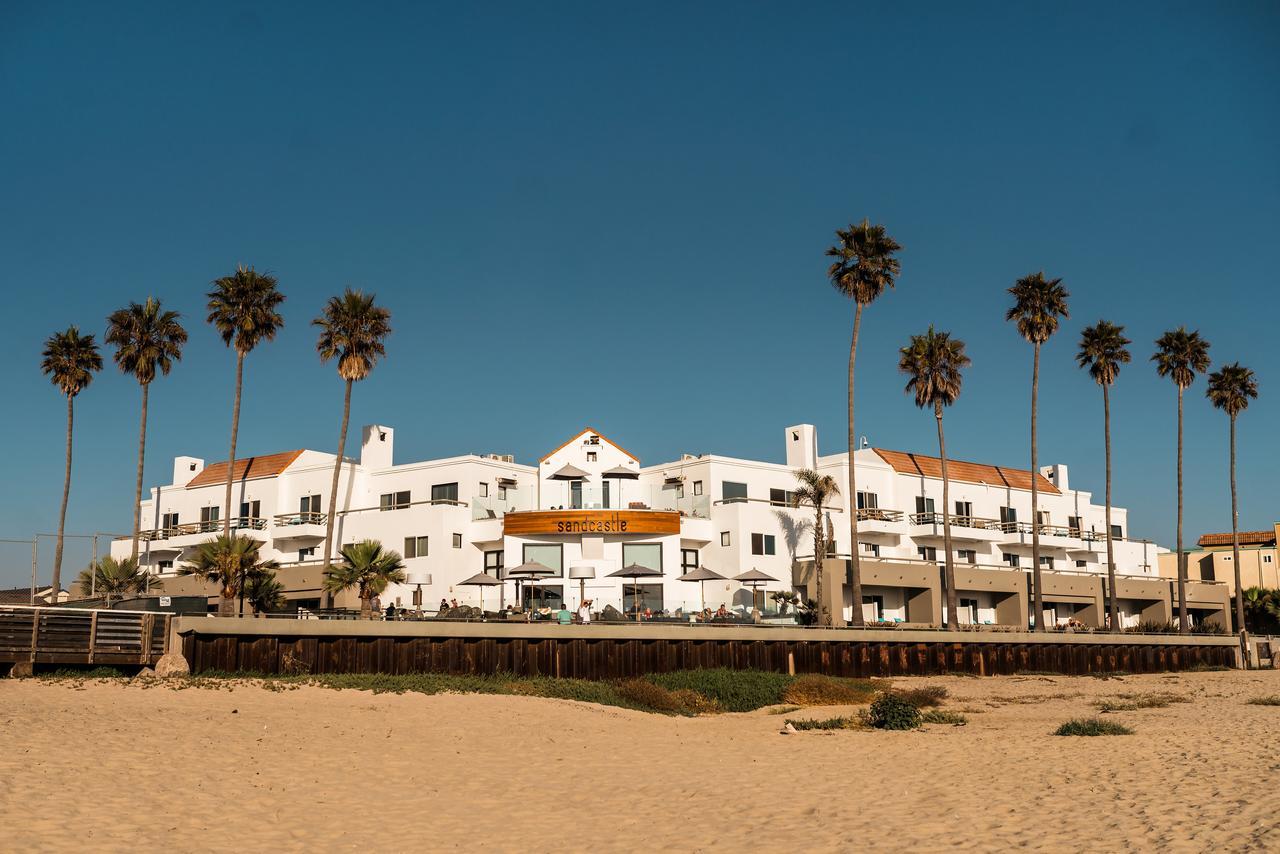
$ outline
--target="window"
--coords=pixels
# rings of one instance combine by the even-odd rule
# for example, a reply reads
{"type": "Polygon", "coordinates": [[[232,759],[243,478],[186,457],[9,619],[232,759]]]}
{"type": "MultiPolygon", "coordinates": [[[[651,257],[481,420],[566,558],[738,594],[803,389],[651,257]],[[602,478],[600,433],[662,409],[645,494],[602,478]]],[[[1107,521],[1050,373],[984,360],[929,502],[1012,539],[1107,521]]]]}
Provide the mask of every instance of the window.
{"type": "Polygon", "coordinates": [[[937,561],[937,551],[935,547],[927,546],[921,546],[917,548],[918,555],[921,560],[932,561],[937,561]]]}
{"type": "Polygon", "coordinates": [[[260,500],[252,500],[245,502],[241,502],[239,514],[242,520],[256,519],[260,518],[260,500]]]}
{"type": "Polygon", "coordinates": [[[656,613],[662,611],[664,606],[663,593],[663,584],[638,584],[624,583],[622,587],[623,601],[625,605],[625,613],[634,616],[637,607],[636,602],[638,597],[638,608],[642,613],[647,609],[656,613]]]}
{"type": "Polygon", "coordinates": [[[382,494],[380,497],[379,510],[384,511],[407,508],[410,503],[410,491],[399,492],[382,494]]]}
{"type": "Polygon", "coordinates": [[[607,509],[611,506],[611,483],[609,479],[604,479],[601,484],[602,506],[607,509]]]}
{"type": "Polygon", "coordinates": [[[776,489],[770,488],[770,503],[775,506],[792,506],[795,492],[782,489],[776,489]]]}
{"type": "Polygon", "coordinates": [[[498,490],[498,496],[499,500],[504,501],[508,498],[508,487],[503,485],[499,485],[498,490]]]}
{"type": "Polygon", "coordinates": [[[857,509],[861,510],[866,509],[878,509],[878,494],[867,492],[857,492],[857,509]]]}
{"type": "Polygon", "coordinates": [[[684,575],[698,567],[698,550],[694,549],[681,549],[681,575],[684,575]]]}
{"type": "Polygon", "coordinates": [[[570,481],[570,508],[575,509],[582,509],[583,505],[583,481],[579,480],[570,481]]]}
{"type": "Polygon", "coordinates": [[[1000,507],[1000,521],[1003,523],[1017,523],[1017,515],[1016,508],[1005,506],[1000,507]]]}
{"type": "Polygon", "coordinates": [[[404,537],[404,550],[403,557],[407,559],[424,557],[428,556],[428,536],[404,537]]]}
{"type": "Polygon", "coordinates": [[[312,546],[313,547],[304,547],[299,549],[298,554],[298,561],[301,562],[311,559],[315,556],[316,547],[312,546]]]}
{"type": "Polygon", "coordinates": [[[1117,539],[1122,539],[1123,537],[1122,527],[1119,525],[1111,525],[1111,534],[1112,538],[1117,539]]]}
{"type": "Polygon", "coordinates": [[[745,501],[747,498],[747,485],[744,483],[730,482],[726,481],[722,483],[722,498],[725,502],[736,501],[745,501]]]}
{"type": "Polygon", "coordinates": [[[864,542],[860,544],[861,549],[864,554],[869,554],[873,556],[879,557],[881,553],[881,548],[879,544],[873,543],[866,543],[864,542]]]}
{"type": "Polygon", "coordinates": [[[728,547],[731,543],[730,532],[726,531],[721,532],[720,539],[722,547],[728,547]]]}
{"type": "Polygon", "coordinates": [[[1050,557],[1042,556],[1040,559],[1040,564],[1042,568],[1053,569],[1054,565],[1054,558],[1050,557]]]}
{"type": "Polygon", "coordinates": [[[1076,560],[1075,564],[1077,568],[1087,568],[1087,561],[1083,560],[1076,560]]]}
{"type": "Polygon", "coordinates": [[[167,530],[175,528],[179,525],[179,514],[175,512],[173,513],[167,513],[162,515],[162,529],[167,530]]]}
{"type": "Polygon", "coordinates": [[[1049,512],[1041,510],[1036,512],[1036,517],[1039,525],[1047,525],[1051,524],[1049,512]]]}
{"type": "Polygon", "coordinates": [[[587,462],[597,462],[598,457],[597,452],[591,451],[586,453],[587,462]]]}
{"type": "Polygon", "coordinates": [[[699,480],[693,482],[693,495],[698,496],[703,495],[703,482],[699,480]]]}
{"type": "Polygon", "coordinates": [[[1078,516],[1068,516],[1068,522],[1069,534],[1074,537],[1079,537],[1082,530],[1082,519],[1078,516]]]}
{"type": "Polygon", "coordinates": [[[957,501],[954,503],[955,509],[955,516],[967,519],[972,518],[973,514],[972,509],[972,503],[967,501],[957,501]]]}
{"type": "Polygon", "coordinates": [[[461,549],[463,545],[463,538],[461,533],[454,533],[452,536],[452,542],[453,548],[457,549],[461,549]]]}
{"type": "Polygon", "coordinates": [[[957,621],[962,624],[977,624],[978,608],[978,600],[970,598],[961,598],[958,603],[957,616],[957,621]]]}
{"type": "Polygon", "coordinates": [[[504,550],[493,550],[484,552],[484,571],[499,578],[503,577],[504,561],[504,550]]]}
{"type": "Polygon", "coordinates": [[[662,548],[660,544],[635,543],[624,543],[622,550],[623,566],[637,565],[660,571],[662,570],[662,548]]]}
{"type": "Polygon", "coordinates": [[[488,497],[489,493],[489,484],[486,482],[480,482],[478,485],[479,489],[478,494],[480,498],[488,497]]]}
{"type": "Polygon", "coordinates": [[[455,481],[454,483],[436,484],[431,487],[431,500],[433,503],[440,502],[458,502],[458,485],[455,481]]]}
{"type": "Polygon", "coordinates": [[[300,514],[321,513],[321,499],[320,495],[309,495],[300,497],[299,510],[300,514]]]}
{"type": "Polygon", "coordinates": [[[220,512],[220,507],[203,507],[200,512],[201,532],[209,532],[217,529],[217,523],[219,519],[220,512]]]}
{"type": "Polygon", "coordinates": [[[927,514],[931,515],[935,513],[935,503],[933,498],[917,496],[915,498],[916,514],[927,514]]]}
{"type": "Polygon", "coordinates": [[[1273,555],[1263,555],[1263,563],[1273,563],[1273,555]]]}
{"type": "Polygon", "coordinates": [[[1003,555],[1004,562],[1011,567],[1020,567],[1020,558],[1019,554],[1007,553],[1003,555]]]}
{"type": "Polygon", "coordinates": [[[522,559],[523,563],[537,562],[553,570],[558,578],[563,576],[563,548],[561,544],[524,544],[522,552],[522,559]]]}
{"type": "Polygon", "coordinates": [[[683,482],[675,486],[676,495],[677,499],[681,499],[685,497],[683,482]]]}
{"type": "Polygon", "coordinates": [[[966,549],[957,550],[957,558],[962,562],[972,564],[976,564],[976,550],[966,549]]]}
{"type": "Polygon", "coordinates": [[[753,533],[751,537],[752,555],[773,555],[776,553],[775,536],[767,534],[753,533]]]}
{"type": "Polygon", "coordinates": [[[159,572],[163,572],[167,570],[171,570],[173,567],[173,560],[160,560],[157,564],[159,572]]]}

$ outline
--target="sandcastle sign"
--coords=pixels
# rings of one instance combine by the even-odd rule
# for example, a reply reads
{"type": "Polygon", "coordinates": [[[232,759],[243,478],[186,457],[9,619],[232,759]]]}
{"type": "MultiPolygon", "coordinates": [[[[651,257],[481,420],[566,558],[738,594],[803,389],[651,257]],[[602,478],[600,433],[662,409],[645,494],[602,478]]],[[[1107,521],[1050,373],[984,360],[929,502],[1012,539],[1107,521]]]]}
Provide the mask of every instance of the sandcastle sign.
{"type": "Polygon", "coordinates": [[[503,518],[503,532],[508,535],[556,534],[565,535],[644,534],[678,534],[680,530],[679,512],[639,510],[556,510],[552,511],[530,511],[508,512],[503,518]]]}

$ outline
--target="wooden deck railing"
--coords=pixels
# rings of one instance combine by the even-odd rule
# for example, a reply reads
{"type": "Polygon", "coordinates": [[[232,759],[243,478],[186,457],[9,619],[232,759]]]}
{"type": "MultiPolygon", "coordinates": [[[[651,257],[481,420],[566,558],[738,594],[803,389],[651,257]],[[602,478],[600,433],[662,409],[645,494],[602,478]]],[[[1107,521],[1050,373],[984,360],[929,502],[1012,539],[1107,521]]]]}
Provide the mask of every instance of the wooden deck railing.
{"type": "Polygon", "coordinates": [[[148,612],[14,606],[0,606],[0,662],[25,662],[49,664],[152,664],[167,651],[170,614],[148,612]]]}

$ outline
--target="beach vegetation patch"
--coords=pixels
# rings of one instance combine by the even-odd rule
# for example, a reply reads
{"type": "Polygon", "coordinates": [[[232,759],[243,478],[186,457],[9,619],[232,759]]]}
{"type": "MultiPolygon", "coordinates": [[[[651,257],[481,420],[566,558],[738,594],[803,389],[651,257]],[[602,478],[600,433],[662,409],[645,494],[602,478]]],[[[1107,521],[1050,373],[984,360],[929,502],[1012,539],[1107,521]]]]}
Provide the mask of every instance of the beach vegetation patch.
{"type": "Polygon", "coordinates": [[[1280,695],[1268,695],[1249,699],[1247,703],[1252,705],[1269,706],[1280,706],[1280,695]]]}
{"type": "Polygon", "coordinates": [[[840,679],[819,675],[803,675],[797,677],[784,689],[782,699],[787,703],[798,706],[859,705],[871,702],[879,689],[876,683],[871,680],[853,679],[840,679]]]}
{"type": "Polygon", "coordinates": [[[882,694],[871,704],[868,714],[868,722],[873,728],[889,730],[911,730],[919,727],[921,723],[920,710],[912,703],[894,693],[888,692],[882,694]]]}
{"type": "Polygon", "coordinates": [[[791,725],[795,730],[802,731],[827,730],[864,729],[867,725],[864,716],[854,715],[856,716],[843,716],[820,719],[788,719],[784,722],[791,725]]]}
{"type": "Polygon", "coordinates": [[[1130,728],[1112,721],[1108,721],[1097,718],[1088,718],[1084,719],[1073,719],[1062,724],[1053,734],[1060,736],[1097,736],[1130,735],[1135,732],[1130,728]]]}
{"type": "Polygon", "coordinates": [[[921,714],[921,722],[924,724],[935,724],[940,725],[963,726],[967,724],[968,720],[966,716],[958,712],[938,709],[929,709],[921,714]]]}
{"type": "Polygon", "coordinates": [[[919,709],[940,706],[950,694],[945,686],[931,685],[907,689],[894,689],[892,693],[919,709]]]}
{"type": "Polygon", "coordinates": [[[715,701],[722,710],[729,712],[747,712],[785,702],[783,694],[794,678],[785,674],[754,670],[734,670],[723,668],[687,670],[647,675],[647,680],[670,691],[691,690],[715,701]]]}

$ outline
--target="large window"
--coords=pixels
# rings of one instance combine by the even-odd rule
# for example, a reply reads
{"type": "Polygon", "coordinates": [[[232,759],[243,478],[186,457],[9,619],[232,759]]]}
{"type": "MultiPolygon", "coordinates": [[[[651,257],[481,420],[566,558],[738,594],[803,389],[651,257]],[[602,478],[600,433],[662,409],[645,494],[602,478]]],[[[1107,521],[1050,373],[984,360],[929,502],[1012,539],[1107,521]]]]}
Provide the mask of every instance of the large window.
{"type": "Polygon", "coordinates": [[[436,484],[431,487],[431,498],[432,502],[454,502],[458,501],[458,485],[455,481],[454,483],[436,484]]]}
{"type": "Polygon", "coordinates": [[[881,548],[879,544],[862,542],[860,545],[862,553],[871,555],[877,557],[879,557],[881,553],[881,548]]]}
{"type": "Polygon", "coordinates": [[[937,551],[936,547],[928,546],[921,546],[917,548],[918,555],[921,560],[933,561],[937,561],[937,551]]]}
{"type": "Polygon", "coordinates": [[[175,528],[179,525],[179,514],[175,512],[173,513],[165,513],[162,517],[162,529],[167,530],[175,528]]]}
{"type": "Polygon", "coordinates": [[[751,535],[752,555],[772,555],[776,554],[775,536],[767,534],[754,533],[751,535]]]}
{"type": "Polygon", "coordinates": [[[917,496],[915,498],[916,513],[921,514],[933,514],[935,511],[935,503],[933,498],[917,496]]]}
{"type": "Polygon", "coordinates": [[[699,553],[697,549],[681,549],[681,576],[698,568],[699,563],[699,553]]]}
{"type": "Polygon", "coordinates": [[[220,512],[220,507],[203,507],[200,512],[201,532],[208,532],[217,530],[220,512]]]}
{"type": "Polygon", "coordinates": [[[240,503],[240,514],[241,520],[257,519],[260,518],[260,500],[253,500],[240,503]]]}
{"type": "Polygon", "coordinates": [[[965,519],[970,519],[973,515],[972,503],[967,501],[956,501],[954,504],[956,516],[965,519]]]}
{"type": "Polygon", "coordinates": [[[747,498],[747,485],[743,483],[724,481],[722,484],[722,498],[725,502],[734,501],[745,501],[747,498]]]}
{"type": "Polygon", "coordinates": [[[1117,539],[1122,539],[1123,537],[1122,527],[1119,525],[1111,525],[1111,534],[1112,538],[1117,539]]]}
{"type": "Polygon", "coordinates": [[[861,510],[866,509],[878,509],[878,494],[876,493],[859,491],[857,494],[857,509],[861,510]]]}
{"type": "Polygon", "coordinates": [[[976,564],[976,550],[966,549],[961,549],[956,552],[958,560],[965,563],[972,564],[976,564]]]}
{"type": "Polygon", "coordinates": [[[623,593],[623,601],[625,613],[634,616],[638,601],[638,608],[642,613],[647,609],[655,613],[663,611],[663,586],[659,584],[638,584],[624,583],[622,587],[623,593]]]}
{"type": "Polygon", "coordinates": [[[583,481],[579,480],[570,481],[570,494],[569,505],[571,509],[583,509],[583,481]]]}
{"type": "Polygon", "coordinates": [[[418,558],[428,556],[428,536],[423,536],[411,537],[404,537],[404,558],[418,558]]]}
{"type": "Polygon", "coordinates": [[[321,495],[308,495],[300,497],[299,510],[301,514],[318,513],[322,512],[321,507],[321,495]]]}
{"type": "Polygon", "coordinates": [[[1007,506],[1002,506],[1000,509],[1000,521],[1003,523],[1017,523],[1017,515],[1016,508],[1007,506]]]}
{"type": "Polygon", "coordinates": [[[794,496],[794,492],[782,489],[770,488],[770,503],[775,506],[792,506],[794,496]]]}
{"type": "Polygon", "coordinates": [[[1003,556],[1004,562],[1011,567],[1020,567],[1020,555],[1013,553],[1005,553],[1003,556]]]}
{"type": "Polygon", "coordinates": [[[634,564],[659,571],[663,570],[662,559],[662,548],[660,544],[631,543],[624,543],[622,551],[624,567],[634,564]]]}
{"type": "Polygon", "coordinates": [[[410,491],[403,491],[401,492],[388,493],[380,495],[379,508],[382,511],[386,511],[407,508],[410,503],[410,491]]]}
{"type": "Polygon", "coordinates": [[[558,578],[563,576],[563,546],[559,544],[525,544],[523,548],[522,559],[524,563],[537,562],[553,570],[558,578]]]}
{"type": "Polygon", "coordinates": [[[498,578],[503,578],[504,560],[504,550],[493,550],[484,552],[484,571],[498,578]]]}
{"type": "Polygon", "coordinates": [[[693,482],[693,494],[696,496],[701,496],[703,493],[703,481],[699,480],[693,482]]]}

